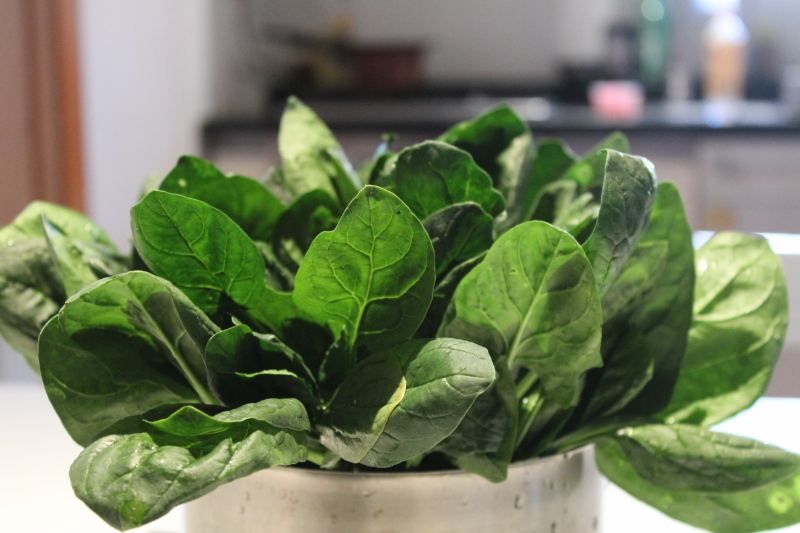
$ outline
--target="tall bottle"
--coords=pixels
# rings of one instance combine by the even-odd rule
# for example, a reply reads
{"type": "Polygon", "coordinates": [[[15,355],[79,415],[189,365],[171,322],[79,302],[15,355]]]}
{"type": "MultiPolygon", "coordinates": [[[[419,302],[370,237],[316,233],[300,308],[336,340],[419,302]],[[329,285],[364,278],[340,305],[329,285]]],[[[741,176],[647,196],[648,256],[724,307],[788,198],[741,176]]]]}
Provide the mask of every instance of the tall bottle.
{"type": "Polygon", "coordinates": [[[734,1],[720,1],[721,6],[711,17],[704,31],[704,44],[705,48],[704,67],[704,95],[706,99],[714,101],[735,101],[743,98],[745,85],[747,54],[747,46],[749,39],[749,32],[737,12],[738,2],[734,1]]]}

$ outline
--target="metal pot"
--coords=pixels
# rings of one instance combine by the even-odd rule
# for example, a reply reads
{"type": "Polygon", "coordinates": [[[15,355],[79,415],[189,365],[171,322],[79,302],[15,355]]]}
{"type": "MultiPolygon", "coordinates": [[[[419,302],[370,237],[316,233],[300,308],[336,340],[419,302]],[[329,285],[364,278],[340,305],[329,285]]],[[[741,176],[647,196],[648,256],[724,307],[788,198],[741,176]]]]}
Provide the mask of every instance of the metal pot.
{"type": "Polygon", "coordinates": [[[567,454],[516,463],[510,467],[507,481],[493,485],[479,476],[456,470],[412,473],[349,473],[293,468],[275,468],[263,471],[219,488],[210,494],[186,505],[187,533],[300,533],[378,533],[499,532],[588,533],[596,530],[599,518],[601,476],[594,465],[594,448],[586,447],[567,454]]]}

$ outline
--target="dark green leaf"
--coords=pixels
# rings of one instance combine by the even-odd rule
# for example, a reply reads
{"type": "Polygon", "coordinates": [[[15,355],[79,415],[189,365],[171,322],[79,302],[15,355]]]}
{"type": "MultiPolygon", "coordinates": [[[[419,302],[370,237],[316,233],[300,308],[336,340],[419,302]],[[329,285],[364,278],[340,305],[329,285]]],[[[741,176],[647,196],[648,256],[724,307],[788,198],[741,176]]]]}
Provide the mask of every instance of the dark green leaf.
{"type": "Polygon", "coordinates": [[[436,269],[437,276],[441,276],[449,271],[454,266],[477,256],[488,250],[493,241],[493,221],[477,203],[467,203],[455,204],[438,211],[423,220],[423,224],[431,239],[435,253],[436,269]]]}
{"type": "MultiPolygon", "coordinates": [[[[649,272],[649,282],[640,285],[639,299],[628,315],[629,328],[643,335],[647,353],[653,362],[653,377],[626,411],[646,416],[658,412],[668,404],[676,383],[686,348],[689,329],[692,321],[692,306],[695,280],[694,255],[691,230],[678,191],[672,184],[664,183],[659,185],[649,224],[639,241],[641,247],[666,243],[668,249],[661,268],[649,272]],[[652,290],[643,290],[648,284],[652,284],[652,290]]],[[[635,252],[618,279],[625,279],[628,268],[639,258],[635,252]]],[[[611,294],[615,288],[614,284],[607,294],[611,294]]]]}
{"type": "Polygon", "coordinates": [[[39,342],[39,357],[43,381],[50,400],[70,435],[79,443],[87,445],[114,424],[130,417],[138,417],[159,407],[177,404],[218,403],[210,387],[204,356],[204,345],[217,330],[216,326],[178,290],[165,280],[144,272],[130,272],[99,281],[70,298],[56,316],[43,329],[39,342]]]}
{"type": "Polygon", "coordinates": [[[285,208],[281,202],[259,182],[243,176],[233,176],[227,177],[209,162],[196,157],[182,156],[160,185],[161,190],[186,196],[200,200],[222,211],[238,224],[252,239],[265,241],[269,239],[274,225],[285,208]]]}
{"type": "Polygon", "coordinates": [[[734,233],[720,233],[696,252],[696,283],[694,293],[694,317],[690,328],[687,348],[673,396],[663,415],[666,420],[705,425],[712,425],[748,407],[764,392],[781,349],[787,328],[788,307],[786,285],[780,259],[771,251],[767,242],[759,237],[734,233]]]}
{"type": "Polygon", "coordinates": [[[492,176],[493,181],[497,183],[501,170],[500,156],[510,146],[514,139],[528,132],[527,126],[508,105],[500,105],[484,113],[473,119],[456,124],[440,136],[439,140],[455,146],[468,152],[479,166],[492,176]]]}
{"type": "Polygon", "coordinates": [[[641,477],[626,457],[618,443],[606,439],[596,449],[597,464],[604,475],[632,495],[674,518],[702,528],[720,533],[749,533],[793,525],[800,520],[800,498],[796,489],[800,483],[800,467],[788,477],[782,478],[749,490],[730,492],[679,491],[666,489],[641,477]]]}
{"type": "Polygon", "coordinates": [[[374,186],[366,186],[348,207],[334,230],[322,233],[314,239],[296,276],[293,298],[296,305],[317,322],[328,325],[333,332],[342,334],[346,352],[353,353],[356,347],[382,348],[407,339],[413,335],[424,317],[431,300],[435,273],[433,248],[422,224],[394,194],[374,186]]]}
{"type": "Polygon", "coordinates": [[[600,201],[601,205],[596,224],[590,236],[583,246],[592,265],[598,288],[603,295],[619,273],[628,257],[635,247],[649,219],[652,204],[655,196],[656,178],[652,164],[645,159],[610,150],[606,152],[605,177],[600,201]]]}
{"type": "Polygon", "coordinates": [[[492,216],[500,214],[505,207],[502,195],[493,187],[491,177],[476,164],[468,153],[444,143],[433,141],[427,141],[402,150],[399,154],[389,181],[391,190],[399,196],[421,220],[441,209],[457,203],[470,202],[476,203],[492,216]]]}
{"type": "Polygon", "coordinates": [[[518,418],[518,408],[514,382],[505,360],[501,358],[495,364],[496,378],[491,387],[477,398],[472,407],[454,432],[437,446],[437,450],[450,455],[457,466],[464,470],[478,474],[493,482],[500,482],[507,478],[507,469],[511,461],[516,445],[518,418]]]}
{"type": "Polygon", "coordinates": [[[206,356],[208,368],[216,377],[217,388],[222,399],[229,403],[253,402],[259,399],[274,397],[295,397],[311,408],[317,401],[314,376],[300,356],[273,335],[253,332],[248,326],[241,324],[216,333],[209,341],[206,347],[206,356]]]}
{"type": "MultiPolygon", "coordinates": [[[[625,335],[614,350],[604,356],[604,362],[597,381],[591,388],[592,392],[587,406],[585,418],[592,418],[614,414],[626,407],[645,387],[652,380],[654,372],[654,360],[643,335],[631,330],[624,330],[625,335]]],[[[666,344],[662,338],[661,343],[666,344]]]]}
{"type": "Polygon", "coordinates": [[[112,242],[103,231],[83,215],[75,211],[45,202],[36,201],[31,203],[8,225],[0,229],[0,333],[15,350],[21,353],[31,367],[38,372],[37,339],[43,326],[56,312],[68,295],[84,285],[122,269],[121,260],[112,242]],[[48,243],[43,217],[47,217],[52,247],[48,243]]]}
{"type": "Polygon", "coordinates": [[[397,464],[429,451],[455,430],[477,397],[489,388],[495,377],[495,371],[490,357],[484,348],[466,341],[445,338],[430,340],[419,339],[400,344],[363,360],[346,378],[330,403],[328,416],[322,421],[321,438],[324,445],[348,461],[383,468],[397,464]]]}
{"type": "Polygon", "coordinates": [[[746,438],[712,432],[695,426],[676,424],[672,425],[649,425],[622,429],[617,432],[615,439],[629,463],[642,478],[665,489],[681,491],[685,490],[723,493],[750,489],[791,476],[800,466],[800,456],[746,438]]]}
{"type": "Polygon", "coordinates": [[[323,190],[312,190],[298,197],[280,217],[275,227],[273,235],[273,248],[278,259],[294,271],[299,267],[308,248],[313,240],[320,232],[334,228],[341,213],[341,209],[335,199],[323,190]]]}
{"type": "Polygon", "coordinates": [[[522,224],[508,231],[495,242],[484,260],[469,273],[458,285],[449,314],[440,332],[444,336],[467,339],[487,347],[494,357],[507,356],[512,371],[523,366],[536,372],[544,387],[546,395],[565,407],[577,402],[582,376],[587,370],[600,365],[600,346],[601,310],[589,263],[580,246],[569,234],[544,222],[535,221],[522,224]]]}
{"type": "Polygon", "coordinates": [[[118,529],[126,529],[138,526],[162,516],[177,505],[205,494],[222,484],[272,466],[289,465],[306,460],[307,452],[301,432],[308,429],[308,419],[300,403],[290,400],[267,400],[256,404],[247,405],[211,417],[195,409],[185,408],[166,419],[152,422],[153,432],[106,436],[93,443],[83,451],[70,468],[70,477],[75,494],[107,522],[118,529]],[[164,443],[179,442],[179,446],[164,443]]]}
{"type": "Polygon", "coordinates": [[[205,312],[213,316],[219,309],[224,295],[243,308],[252,308],[268,297],[264,280],[264,262],[256,246],[239,226],[222,212],[201,201],[162,191],[156,191],[149,194],[132,208],[132,225],[136,249],[152,272],[171,281],[205,312]]]}
{"type": "Polygon", "coordinates": [[[44,239],[26,239],[21,241],[15,241],[11,246],[0,244],[0,332],[12,348],[21,354],[32,368],[38,372],[37,339],[46,322],[56,313],[66,297],[57,268],[53,261],[52,255],[44,239]]]}
{"type": "Polygon", "coordinates": [[[456,289],[461,280],[477,265],[483,260],[486,254],[485,253],[456,265],[439,281],[435,285],[432,301],[424,320],[418,332],[417,337],[424,338],[433,337],[437,335],[456,289]]]}

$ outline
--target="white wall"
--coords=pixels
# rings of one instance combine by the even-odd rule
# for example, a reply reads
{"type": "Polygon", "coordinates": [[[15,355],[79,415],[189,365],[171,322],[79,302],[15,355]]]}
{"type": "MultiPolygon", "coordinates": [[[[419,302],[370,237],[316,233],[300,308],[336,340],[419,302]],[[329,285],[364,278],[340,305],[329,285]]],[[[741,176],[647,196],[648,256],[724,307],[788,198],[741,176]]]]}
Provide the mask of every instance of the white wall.
{"type": "MultiPolygon", "coordinates": [[[[129,210],[137,198],[143,179],[149,175],[168,171],[181,153],[198,153],[200,148],[200,126],[210,107],[210,65],[211,41],[209,32],[211,0],[80,0],[78,16],[80,75],[85,174],[88,212],[125,251],[129,245],[129,210]]],[[[0,380],[33,380],[38,379],[19,357],[0,339],[0,380]]]]}
{"type": "Polygon", "coordinates": [[[79,37],[85,166],[89,214],[120,244],[127,248],[130,234],[128,211],[136,200],[143,179],[149,175],[168,171],[181,153],[199,153],[200,134],[199,129],[210,105],[210,61],[211,43],[209,38],[210,0],[80,0],[79,5],[79,37]]]}

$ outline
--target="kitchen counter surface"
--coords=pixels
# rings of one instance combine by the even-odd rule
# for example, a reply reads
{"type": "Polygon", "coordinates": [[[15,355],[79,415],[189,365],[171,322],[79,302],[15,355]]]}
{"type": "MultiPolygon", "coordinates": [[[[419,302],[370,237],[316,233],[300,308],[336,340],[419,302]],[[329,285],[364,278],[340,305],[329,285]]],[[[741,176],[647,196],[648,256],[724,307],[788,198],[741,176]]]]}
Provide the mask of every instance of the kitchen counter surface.
{"type": "MultiPolygon", "coordinates": [[[[680,102],[659,102],[646,105],[640,117],[629,121],[608,120],[598,116],[588,106],[556,104],[542,97],[517,97],[503,98],[472,96],[463,98],[365,99],[310,99],[306,101],[335,131],[442,131],[456,122],[471,118],[483,111],[501,103],[510,104],[523,120],[527,121],[534,133],[592,132],[619,129],[627,132],[726,133],[753,133],[800,134],[800,119],[780,103],[764,101],[750,101],[727,108],[694,101],[680,102]]],[[[206,144],[225,134],[272,132],[277,129],[282,106],[278,106],[262,117],[217,117],[205,122],[203,136],[206,144]]]]}
{"type": "MultiPolygon", "coordinates": [[[[0,530],[15,533],[59,532],[64,533],[107,533],[113,531],[72,495],[67,473],[70,464],[79,451],[79,447],[70,440],[51,408],[41,387],[37,385],[0,384],[0,423],[3,429],[0,444],[0,530]]],[[[800,399],[781,399],[770,398],[760,400],[752,409],[723,424],[720,428],[728,432],[753,437],[800,453],[800,432],[794,424],[800,409],[800,399]]],[[[634,499],[608,483],[604,489],[600,531],[607,533],[689,533],[697,530],[674,521],[634,499]]],[[[183,511],[179,507],[161,519],[134,531],[145,533],[182,533],[183,511]]],[[[780,531],[800,533],[800,527],[791,527],[780,531]]]]}

